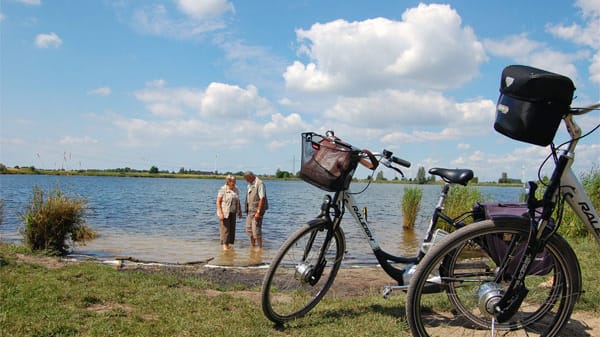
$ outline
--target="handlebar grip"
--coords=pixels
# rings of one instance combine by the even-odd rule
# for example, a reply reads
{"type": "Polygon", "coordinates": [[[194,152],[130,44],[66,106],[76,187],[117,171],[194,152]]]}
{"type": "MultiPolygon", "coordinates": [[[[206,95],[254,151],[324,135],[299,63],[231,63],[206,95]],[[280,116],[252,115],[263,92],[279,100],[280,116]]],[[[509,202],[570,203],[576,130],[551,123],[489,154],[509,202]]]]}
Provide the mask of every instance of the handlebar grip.
{"type": "Polygon", "coordinates": [[[410,162],[394,156],[392,156],[391,161],[393,161],[395,163],[408,168],[412,165],[411,164],[410,162]]]}
{"type": "Polygon", "coordinates": [[[368,162],[363,158],[360,159],[360,163],[364,166],[369,169],[374,170],[378,167],[379,163],[379,162],[373,154],[372,152],[366,149],[364,149],[360,151],[367,155],[368,159],[369,157],[369,162],[368,162]]]}

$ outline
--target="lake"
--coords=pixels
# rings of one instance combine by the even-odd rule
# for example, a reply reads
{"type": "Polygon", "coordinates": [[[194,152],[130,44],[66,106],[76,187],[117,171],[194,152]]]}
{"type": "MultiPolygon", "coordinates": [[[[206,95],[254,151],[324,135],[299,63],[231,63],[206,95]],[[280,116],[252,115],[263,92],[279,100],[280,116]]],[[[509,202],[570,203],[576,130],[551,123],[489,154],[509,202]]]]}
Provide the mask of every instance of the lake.
{"type": "MultiPolygon", "coordinates": [[[[58,186],[66,195],[87,199],[90,209],[87,224],[98,232],[99,237],[85,245],[76,245],[71,253],[109,261],[120,255],[146,261],[185,263],[212,259],[211,263],[219,265],[254,265],[269,262],[285,239],[304,223],[317,215],[325,192],[302,181],[265,180],[270,207],[265,215],[263,227],[264,246],[261,252],[252,251],[244,231],[244,219],[238,219],[234,251],[222,252],[219,242],[218,220],[215,209],[216,193],[225,180],[75,176],[20,175],[0,175],[0,198],[4,200],[4,221],[0,226],[0,240],[18,243],[23,241],[18,230],[24,226],[19,216],[32,198],[34,185],[47,192],[58,186]]],[[[404,232],[401,222],[401,201],[404,188],[415,185],[372,183],[366,191],[356,196],[357,203],[368,208],[369,222],[382,248],[390,253],[414,256],[440,192],[441,185],[421,185],[423,192],[421,208],[415,229],[404,232]]],[[[346,214],[342,224],[347,238],[347,252],[344,264],[360,265],[377,263],[363,234],[350,215],[346,214]]],[[[516,187],[486,187],[479,187],[487,200],[506,201],[517,201],[523,189],[516,187]]],[[[246,181],[238,180],[237,185],[243,195],[246,189],[246,181]]],[[[366,184],[356,183],[352,185],[352,191],[362,191],[366,184]]]]}

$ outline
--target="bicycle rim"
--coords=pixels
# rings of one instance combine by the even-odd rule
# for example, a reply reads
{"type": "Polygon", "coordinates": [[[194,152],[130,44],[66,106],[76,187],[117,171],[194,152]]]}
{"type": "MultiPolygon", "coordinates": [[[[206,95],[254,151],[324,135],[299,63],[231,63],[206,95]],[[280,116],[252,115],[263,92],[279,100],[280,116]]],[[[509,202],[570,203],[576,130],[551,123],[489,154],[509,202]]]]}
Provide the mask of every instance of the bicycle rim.
{"type": "Polygon", "coordinates": [[[316,306],[331,286],[340,267],[343,258],[345,241],[341,228],[335,231],[328,244],[325,243],[327,234],[330,230],[323,224],[317,225],[306,225],[292,235],[283,245],[274,259],[263,281],[261,293],[262,306],[265,316],[275,323],[282,323],[303,316],[316,306]],[[325,250],[323,261],[320,265],[317,257],[325,250]]]}
{"type": "Polygon", "coordinates": [[[564,240],[554,235],[548,242],[545,250],[535,258],[538,263],[546,263],[535,274],[527,275],[525,281],[529,292],[516,314],[509,321],[501,323],[495,322],[486,305],[487,301],[501,295],[508,285],[514,272],[514,267],[509,267],[503,275],[499,275],[500,267],[505,255],[499,256],[497,246],[515,242],[515,249],[511,252],[518,257],[527,241],[528,232],[528,221],[512,220],[496,222],[486,221],[470,225],[452,234],[434,248],[420,263],[408,292],[407,305],[407,315],[410,327],[415,336],[494,336],[555,336],[567,321],[571,313],[579,291],[578,262],[572,250],[564,240]],[[440,284],[444,292],[434,293],[427,293],[433,283],[440,284]]]}

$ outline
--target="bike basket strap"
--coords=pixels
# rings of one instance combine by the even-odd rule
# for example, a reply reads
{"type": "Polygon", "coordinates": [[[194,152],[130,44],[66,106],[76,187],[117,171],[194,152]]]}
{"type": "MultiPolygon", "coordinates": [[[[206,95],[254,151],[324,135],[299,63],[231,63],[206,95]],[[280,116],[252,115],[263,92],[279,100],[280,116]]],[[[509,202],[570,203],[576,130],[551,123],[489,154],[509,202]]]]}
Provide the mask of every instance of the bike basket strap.
{"type": "Polygon", "coordinates": [[[575,88],[573,82],[568,77],[532,67],[519,65],[512,65],[505,68],[502,73],[500,87],[500,95],[497,106],[494,127],[496,131],[513,139],[541,146],[547,146],[552,142],[562,118],[569,110],[575,88]]]}
{"type": "Polygon", "coordinates": [[[353,153],[351,145],[334,136],[328,137],[324,137],[315,133],[310,132],[308,133],[302,133],[302,160],[300,172],[300,178],[313,185],[324,190],[332,192],[347,189],[350,182],[350,173],[356,168],[358,161],[358,157],[353,153]]]}

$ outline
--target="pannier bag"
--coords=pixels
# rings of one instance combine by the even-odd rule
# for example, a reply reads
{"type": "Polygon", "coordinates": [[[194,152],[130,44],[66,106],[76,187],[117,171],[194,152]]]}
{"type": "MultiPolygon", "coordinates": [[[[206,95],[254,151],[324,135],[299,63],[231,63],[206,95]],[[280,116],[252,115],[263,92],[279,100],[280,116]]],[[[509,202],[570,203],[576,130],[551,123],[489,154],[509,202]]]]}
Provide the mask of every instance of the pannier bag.
{"type": "MultiPolygon", "coordinates": [[[[529,218],[528,208],[526,203],[509,203],[489,202],[487,203],[478,203],[473,207],[474,221],[481,221],[487,219],[493,219],[499,217],[524,217],[529,218]]],[[[506,255],[509,244],[501,234],[490,234],[485,237],[484,242],[479,243],[488,253],[495,263],[499,265],[503,262],[502,260],[506,255]]],[[[532,263],[528,272],[529,275],[547,275],[552,269],[554,265],[554,260],[551,254],[545,249],[537,255],[532,263]]],[[[510,275],[515,273],[519,262],[526,249],[525,245],[517,247],[513,261],[508,265],[507,274],[510,275]]],[[[554,221],[551,219],[548,226],[554,226],[554,221]]]]}
{"type": "Polygon", "coordinates": [[[502,73],[500,87],[500,95],[497,106],[494,127],[496,131],[513,139],[541,146],[547,146],[552,142],[562,118],[568,111],[573,98],[575,88],[573,83],[568,77],[532,67],[519,65],[512,65],[505,68],[502,73]]]}
{"type": "Polygon", "coordinates": [[[309,132],[307,133],[302,133],[302,159],[300,173],[300,178],[313,185],[324,190],[332,192],[343,190],[348,188],[349,182],[349,173],[356,168],[358,161],[356,155],[353,154],[351,145],[334,136],[330,136],[324,137],[315,133],[309,132]]]}

